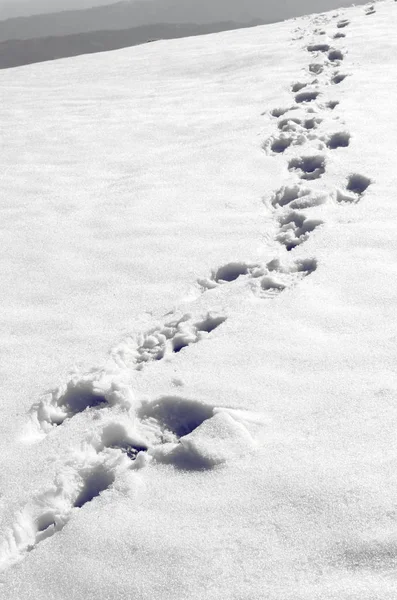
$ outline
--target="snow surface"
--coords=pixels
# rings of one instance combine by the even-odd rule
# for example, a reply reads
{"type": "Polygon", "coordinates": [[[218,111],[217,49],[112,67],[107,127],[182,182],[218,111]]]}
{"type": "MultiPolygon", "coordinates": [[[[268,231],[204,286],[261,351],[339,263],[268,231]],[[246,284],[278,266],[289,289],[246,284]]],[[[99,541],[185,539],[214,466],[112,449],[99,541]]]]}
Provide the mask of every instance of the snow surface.
{"type": "Polygon", "coordinates": [[[165,42],[1,72],[1,302],[2,310],[1,377],[0,592],[5,600],[149,599],[386,600],[397,597],[397,455],[396,432],[397,286],[396,185],[397,3],[387,1],[258,28],[165,42]]]}

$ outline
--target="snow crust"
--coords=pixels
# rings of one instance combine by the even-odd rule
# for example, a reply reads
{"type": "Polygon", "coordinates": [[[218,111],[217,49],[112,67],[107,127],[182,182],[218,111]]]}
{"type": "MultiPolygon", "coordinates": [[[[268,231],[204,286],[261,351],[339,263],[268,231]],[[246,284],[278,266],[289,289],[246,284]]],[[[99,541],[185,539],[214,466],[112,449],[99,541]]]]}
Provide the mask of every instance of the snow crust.
{"type": "Polygon", "coordinates": [[[1,214],[2,252],[0,256],[2,322],[1,369],[0,591],[4,600],[151,599],[386,600],[395,598],[397,555],[396,504],[396,455],[397,223],[395,161],[397,70],[397,5],[389,0],[253,29],[167,42],[1,72],[1,214]]]}

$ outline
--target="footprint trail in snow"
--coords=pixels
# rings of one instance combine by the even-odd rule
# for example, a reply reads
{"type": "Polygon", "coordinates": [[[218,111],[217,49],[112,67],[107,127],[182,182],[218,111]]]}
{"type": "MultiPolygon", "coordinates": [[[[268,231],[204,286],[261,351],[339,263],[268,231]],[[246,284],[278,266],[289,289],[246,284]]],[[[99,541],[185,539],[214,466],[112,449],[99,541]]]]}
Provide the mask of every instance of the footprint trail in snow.
{"type": "MultiPolygon", "coordinates": [[[[181,352],[189,352],[189,347],[201,343],[220,333],[230,315],[216,310],[196,315],[193,310],[155,324],[139,335],[126,338],[112,350],[105,368],[72,377],[66,384],[46,393],[31,407],[30,426],[38,439],[57,434],[57,429],[81,413],[95,416],[81,446],[59,462],[54,483],[36,495],[16,512],[13,526],[6,532],[0,545],[0,571],[19,561],[39,544],[63,529],[77,511],[100,496],[116,494],[113,484],[127,471],[144,469],[149,462],[167,464],[184,471],[209,470],[254,451],[258,443],[248,423],[261,427],[265,421],[263,415],[250,413],[237,407],[227,408],[181,396],[163,396],[143,403],[134,397],[132,380],[149,367],[154,378],[163,360],[172,360],[181,352]]],[[[318,188],[315,184],[326,179],[328,155],[332,152],[343,152],[351,143],[350,133],[339,117],[332,116],[340,101],[336,98],[326,99],[329,92],[342,88],[348,74],[339,70],[347,57],[345,50],[334,45],[345,41],[350,21],[341,18],[332,29],[330,19],[320,15],[311,21],[310,39],[302,49],[308,57],[306,73],[290,84],[291,102],[288,107],[273,107],[264,113],[274,124],[274,133],[262,144],[263,152],[284,164],[287,181],[265,200],[273,215],[276,228],[275,243],[280,252],[263,264],[235,259],[214,268],[209,276],[200,278],[196,283],[199,294],[223,293],[226,307],[229,286],[243,286],[246,294],[268,301],[301,282],[320,267],[314,256],[301,257],[301,249],[310,238],[320,235],[327,223],[317,214],[324,204],[331,202],[341,205],[359,202],[372,182],[366,174],[346,173],[345,189],[318,188]],[[330,122],[336,129],[329,134],[330,122]]],[[[366,8],[366,15],[374,14],[375,10],[373,6],[366,8]]],[[[298,29],[296,40],[305,38],[298,29]]]]}

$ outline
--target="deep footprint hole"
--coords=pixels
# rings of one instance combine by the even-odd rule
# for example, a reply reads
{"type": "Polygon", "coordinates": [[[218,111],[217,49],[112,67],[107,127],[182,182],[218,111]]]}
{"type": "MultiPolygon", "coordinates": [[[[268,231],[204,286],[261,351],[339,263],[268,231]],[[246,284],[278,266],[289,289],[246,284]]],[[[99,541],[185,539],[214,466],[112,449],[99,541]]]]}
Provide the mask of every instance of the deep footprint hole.
{"type": "Polygon", "coordinates": [[[99,466],[91,472],[85,477],[82,489],[74,503],[74,507],[80,508],[100,495],[100,493],[106,490],[113,484],[115,478],[114,474],[99,466]]]}
{"type": "Polygon", "coordinates": [[[334,49],[328,53],[328,59],[333,62],[336,61],[342,61],[344,57],[343,53],[340,50],[334,49]]]}
{"type": "Polygon", "coordinates": [[[213,407],[196,401],[173,396],[167,396],[150,403],[143,405],[138,412],[138,417],[141,419],[151,418],[157,421],[161,427],[173,433],[178,437],[182,437],[192,432],[206,420],[214,416],[213,407]]]}
{"type": "Polygon", "coordinates": [[[293,93],[296,93],[300,91],[308,85],[309,84],[301,82],[297,82],[292,85],[291,89],[293,93]]]}
{"type": "Polygon", "coordinates": [[[350,143],[350,134],[346,132],[340,132],[333,134],[330,138],[327,143],[327,147],[330,149],[336,149],[342,147],[348,147],[350,143]]]}
{"type": "Polygon", "coordinates": [[[271,109],[270,113],[273,117],[278,118],[282,116],[291,110],[291,108],[276,108],[272,110],[271,109]]]}
{"type": "Polygon", "coordinates": [[[72,416],[83,411],[88,408],[98,407],[108,404],[107,400],[105,396],[100,394],[95,394],[91,391],[80,387],[70,386],[62,398],[60,405],[65,406],[70,416],[72,416]]]}
{"type": "Polygon", "coordinates": [[[344,81],[346,79],[347,75],[345,74],[337,73],[332,77],[331,82],[332,84],[337,85],[344,81]]]}
{"type": "Polygon", "coordinates": [[[172,342],[172,350],[174,353],[178,353],[184,348],[188,346],[189,346],[190,342],[186,340],[187,339],[183,336],[179,336],[181,337],[175,337],[172,342]]]}
{"type": "Polygon", "coordinates": [[[36,521],[37,531],[40,533],[42,533],[49,529],[49,528],[54,527],[55,529],[55,520],[54,515],[51,511],[47,511],[49,512],[43,514],[38,517],[36,521]]]}
{"type": "Polygon", "coordinates": [[[312,119],[306,119],[303,125],[305,129],[310,130],[316,128],[318,123],[316,119],[312,118],[312,119]]]}
{"type": "Polygon", "coordinates": [[[326,103],[326,107],[331,110],[333,110],[338,106],[340,102],[336,100],[331,100],[333,101],[329,101],[326,103]]]}
{"type": "Polygon", "coordinates": [[[238,277],[246,275],[249,273],[249,268],[247,264],[238,262],[231,262],[219,268],[214,275],[214,280],[217,282],[230,282],[235,281],[238,277]]]}
{"type": "Polygon", "coordinates": [[[314,44],[308,46],[307,49],[310,52],[327,52],[330,50],[330,46],[327,44],[314,44]]]}
{"type": "Polygon", "coordinates": [[[292,270],[296,272],[298,272],[302,273],[306,276],[311,274],[316,271],[318,264],[317,265],[317,260],[313,258],[306,258],[304,259],[300,259],[295,261],[295,264],[292,270]]]}
{"type": "Polygon", "coordinates": [[[311,102],[317,99],[320,94],[320,92],[316,91],[304,91],[306,92],[301,92],[295,95],[295,101],[298,103],[311,102]]]}
{"type": "Polygon", "coordinates": [[[221,325],[226,321],[226,317],[214,317],[208,316],[206,319],[196,324],[197,331],[201,331],[205,332],[210,333],[220,326],[221,325]]]}
{"type": "Polygon", "coordinates": [[[360,195],[364,193],[372,182],[368,177],[358,174],[353,174],[349,176],[347,186],[347,190],[356,194],[360,195]]]}
{"type": "Polygon", "coordinates": [[[271,150],[275,153],[283,153],[292,143],[292,139],[288,138],[280,138],[275,140],[274,140],[271,145],[271,150]]]}

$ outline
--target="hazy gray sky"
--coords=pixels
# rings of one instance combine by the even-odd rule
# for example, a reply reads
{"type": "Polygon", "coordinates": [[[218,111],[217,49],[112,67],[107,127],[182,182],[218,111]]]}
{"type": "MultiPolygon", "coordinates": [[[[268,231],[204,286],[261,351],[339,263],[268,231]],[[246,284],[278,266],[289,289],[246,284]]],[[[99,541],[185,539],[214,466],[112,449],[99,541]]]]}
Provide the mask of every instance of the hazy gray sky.
{"type": "MultiPolygon", "coordinates": [[[[317,12],[351,4],[351,0],[231,0],[230,4],[233,8],[240,7],[241,11],[246,11],[255,7],[263,10],[271,17],[272,11],[277,17],[282,14],[283,18],[291,16],[313,12],[317,12]]],[[[97,6],[112,4],[113,0],[0,0],[0,19],[31,14],[54,12],[71,9],[82,9],[97,6]]],[[[189,5],[192,10],[192,18],[198,13],[201,4],[206,4],[205,0],[159,0],[139,0],[159,5],[168,5],[174,10],[180,4],[184,13],[188,13],[189,5]]],[[[223,0],[211,0],[215,15],[219,12],[219,5],[226,9],[227,3],[223,0]]],[[[359,4],[363,4],[367,0],[355,0],[359,4]]],[[[138,0],[128,0],[134,2],[138,0]]]]}

